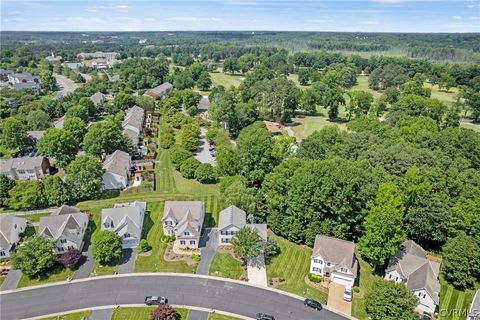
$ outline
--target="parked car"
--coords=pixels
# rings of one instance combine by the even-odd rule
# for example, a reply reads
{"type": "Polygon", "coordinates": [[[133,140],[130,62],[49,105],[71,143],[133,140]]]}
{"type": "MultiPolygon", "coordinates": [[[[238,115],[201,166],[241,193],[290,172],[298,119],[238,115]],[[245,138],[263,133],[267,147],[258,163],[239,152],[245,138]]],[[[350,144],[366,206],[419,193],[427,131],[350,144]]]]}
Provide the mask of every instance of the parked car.
{"type": "Polygon", "coordinates": [[[166,304],[168,301],[169,300],[164,297],[160,296],[147,296],[145,299],[145,304],[149,306],[154,305],[159,305],[166,304]]]}
{"type": "Polygon", "coordinates": [[[304,306],[307,306],[319,311],[323,308],[321,303],[317,301],[310,299],[305,299],[304,302],[304,306]]]}
{"type": "Polygon", "coordinates": [[[431,316],[427,314],[424,314],[420,316],[419,320],[432,320],[431,316]]]}
{"type": "Polygon", "coordinates": [[[271,315],[266,314],[262,313],[258,313],[256,316],[256,320],[275,320],[275,318],[271,315]]]}
{"type": "Polygon", "coordinates": [[[346,288],[345,288],[343,296],[344,300],[348,302],[352,301],[352,287],[350,286],[346,286],[346,288]]]}

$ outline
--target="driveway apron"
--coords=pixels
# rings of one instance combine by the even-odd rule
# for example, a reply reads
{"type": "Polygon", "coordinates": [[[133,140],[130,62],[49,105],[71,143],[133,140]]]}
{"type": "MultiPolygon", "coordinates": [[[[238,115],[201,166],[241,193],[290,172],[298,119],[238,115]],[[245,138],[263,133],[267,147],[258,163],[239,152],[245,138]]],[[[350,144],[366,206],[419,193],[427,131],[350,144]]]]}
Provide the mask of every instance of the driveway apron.
{"type": "Polygon", "coordinates": [[[212,228],[210,229],[205,229],[200,239],[199,245],[201,252],[201,258],[197,268],[197,274],[204,275],[208,275],[209,268],[215,254],[218,244],[218,228],[212,228]]]}

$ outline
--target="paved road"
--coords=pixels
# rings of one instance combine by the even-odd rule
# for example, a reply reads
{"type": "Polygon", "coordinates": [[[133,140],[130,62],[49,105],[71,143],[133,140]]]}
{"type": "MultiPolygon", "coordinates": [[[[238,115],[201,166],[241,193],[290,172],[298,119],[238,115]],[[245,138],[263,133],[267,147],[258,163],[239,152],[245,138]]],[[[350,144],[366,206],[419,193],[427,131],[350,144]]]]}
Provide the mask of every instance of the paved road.
{"type": "Polygon", "coordinates": [[[204,233],[200,239],[199,245],[201,249],[201,259],[197,267],[197,274],[204,275],[208,275],[210,265],[212,261],[216,251],[218,244],[218,228],[212,228],[210,229],[205,229],[204,233]]]}
{"type": "Polygon", "coordinates": [[[58,92],[59,96],[65,96],[69,93],[70,93],[74,92],[77,88],[78,86],[76,85],[74,81],[62,75],[57,74],[53,74],[57,81],[57,84],[60,90],[58,92]]]}
{"type": "Polygon", "coordinates": [[[292,296],[275,291],[252,286],[233,281],[194,276],[183,276],[171,274],[157,275],[131,275],[104,278],[94,278],[87,280],[75,280],[69,283],[63,282],[55,285],[0,293],[0,319],[7,319],[11,320],[45,315],[79,309],[118,304],[134,304],[143,303],[144,297],[148,295],[165,295],[171,304],[182,305],[215,309],[248,317],[254,317],[257,312],[263,312],[274,315],[277,320],[345,320],[349,318],[326,309],[319,311],[304,307],[302,301],[292,296]]]}

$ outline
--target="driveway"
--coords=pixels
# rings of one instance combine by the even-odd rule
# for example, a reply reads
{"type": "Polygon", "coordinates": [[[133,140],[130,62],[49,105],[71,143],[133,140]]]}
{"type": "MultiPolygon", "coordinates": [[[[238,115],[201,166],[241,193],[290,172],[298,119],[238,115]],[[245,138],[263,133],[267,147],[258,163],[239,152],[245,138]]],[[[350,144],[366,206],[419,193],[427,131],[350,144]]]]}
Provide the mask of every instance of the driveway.
{"type": "Polygon", "coordinates": [[[202,163],[206,163],[215,166],[216,162],[214,157],[213,157],[208,149],[209,145],[209,144],[206,138],[206,134],[207,130],[204,127],[200,128],[200,136],[199,145],[197,149],[196,155],[194,157],[202,163]]]}
{"type": "Polygon", "coordinates": [[[331,282],[329,285],[329,289],[327,306],[337,311],[347,315],[351,315],[351,308],[352,303],[348,302],[343,299],[343,294],[346,286],[331,282]]]}
{"type": "Polygon", "coordinates": [[[73,279],[77,279],[88,278],[90,275],[93,269],[95,261],[94,260],[92,253],[92,246],[90,242],[91,241],[85,241],[85,243],[82,252],[82,257],[81,257],[79,262],[78,263],[78,268],[73,277],[73,279]]]}
{"type": "Polygon", "coordinates": [[[106,309],[101,309],[93,310],[91,314],[88,318],[87,320],[110,320],[112,316],[113,310],[114,309],[108,308],[106,309]]]}
{"type": "Polygon", "coordinates": [[[128,304],[143,304],[144,296],[167,293],[170,304],[214,309],[252,318],[259,312],[271,314],[278,320],[346,320],[351,318],[334,312],[327,307],[320,311],[304,307],[302,298],[277,290],[252,286],[242,282],[225,279],[193,275],[157,274],[138,274],[120,275],[108,277],[96,277],[68,282],[63,282],[46,286],[28,288],[0,293],[0,319],[14,320],[34,317],[80,309],[90,309],[95,307],[128,304]]]}
{"type": "Polygon", "coordinates": [[[124,249],[122,250],[122,254],[118,267],[118,272],[119,274],[132,273],[134,270],[135,263],[136,257],[136,248],[132,248],[134,249],[124,249]]]}
{"type": "Polygon", "coordinates": [[[58,96],[62,97],[68,95],[66,94],[71,93],[76,90],[78,86],[76,85],[74,81],[62,75],[56,74],[54,74],[55,79],[56,77],[57,84],[60,90],[58,92],[58,96]]]}
{"type": "Polygon", "coordinates": [[[207,312],[196,310],[190,310],[188,316],[187,320],[208,320],[209,315],[207,312]]]}
{"type": "Polygon", "coordinates": [[[267,276],[266,272],[266,268],[263,255],[260,256],[254,259],[249,259],[247,263],[248,284],[249,283],[262,286],[268,286],[267,276]]]}
{"type": "Polygon", "coordinates": [[[199,245],[201,252],[201,259],[198,265],[196,273],[202,275],[208,275],[209,268],[215,254],[218,244],[218,228],[212,228],[210,229],[205,229],[200,239],[199,245]]]}
{"type": "Polygon", "coordinates": [[[8,273],[0,289],[0,291],[15,289],[17,286],[22,274],[21,270],[13,269],[11,269],[8,273]]]}

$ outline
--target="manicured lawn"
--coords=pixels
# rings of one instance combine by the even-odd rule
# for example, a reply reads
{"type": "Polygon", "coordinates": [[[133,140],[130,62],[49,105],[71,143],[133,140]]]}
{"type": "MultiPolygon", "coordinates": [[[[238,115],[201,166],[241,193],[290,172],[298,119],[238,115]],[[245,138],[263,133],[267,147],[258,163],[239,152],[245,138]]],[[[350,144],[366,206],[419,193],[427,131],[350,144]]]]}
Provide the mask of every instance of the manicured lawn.
{"type": "Polygon", "coordinates": [[[4,282],[6,277],[5,276],[1,276],[3,277],[0,277],[0,288],[2,286],[3,282],[4,282]]]}
{"type": "MultiPolygon", "coordinates": [[[[124,319],[133,320],[149,320],[151,312],[156,308],[154,307],[120,307],[113,310],[113,312],[111,320],[126,320],[124,319]]],[[[176,308],[177,314],[177,320],[187,320],[189,311],[186,309],[176,308]]]]}
{"type": "Polygon", "coordinates": [[[450,88],[448,92],[445,91],[445,89],[440,90],[438,86],[439,85],[433,85],[429,83],[424,83],[424,87],[433,89],[432,90],[432,92],[431,97],[439,100],[448,104],[452,104],[456,100],[456,96],[458,92],[458,88],[454,87],[455,88],[450,88]]]}
{"type": "Polygon", "coordinates": [[[232,86],[237,87],[238,87],[243,80],[244,76],[242,75],[236,74],[234,75],[230,74],[226,74],[222,72],[211,72],[210,75],[214,86],[222,85],[227,89],[232,86]]]}
{"type": "Polygon", "coordinates": [[[294,121],[299,124],[291,128],[294,130],[295,135],[302,139],[306,138],[314,132],[320,130],[323,126],[333,125],[337,126],[342,130],[347,130],[345,123],[331,122],[325,117],[321,116],[308,116],[301,118],[295,118],[294,121]]]}
{"type": "Polygon", "coordinates": [[[233,317],[220,314],[214,313],[210,313],[212,314],[209,314],[208,320],[240,320],[240,318],[233,317]]]}
{"type": "Polygon", "coordinates": [[[214,257],[209,269],[209,275],[223,277],[233,279],[240,279],[243,269],[240,261],[236,259],[227,253],[221,253],[217,252],[214,257]]]}
{"type": "Polygon", "coordinates": [[[118,272],[118,261],[114,261],[106,265],[101,265],[97,262],[95,262],[94,267],[92,271],[91,276],[99,276],[112,275],[118,272]]]}
{"type": "Polygon", "coordinates": [[[79,312],[67,314],[64,315],[51,317],[41,318],[41,320],[81,320],[85,318],[90,316],[92,312],[90,311],[82,311],[84,312],[79,312]]]}
{"type": "Polygon", "coordinates": [[[480,133],[480,123],[473,123],[472,121],[464,119],[463,119],[461,120],[460,121],[460,126],[465,128],[474,130],[475,131],[480,133]]]}
{"type": "Polygon", "coordinates": [[[351,90],[360,90],[369,92],[373,94],[375,98],[376,98],[381,95],[381,93],[373,90],[368,87],[368,83],[369,77],[367,76],[357,76],[357,84],[350,89],[351,90]]]}
{"type": "Polygon", "coordinates": [[[308,247],[295,244],[270,232],[269,233],[269,237],[275,239],[280,246],[281,252],[278,256],[273,258],[269,265],[267,265],[267,274],[269,282],[273,278],[280,278],[285,280],[285,283],[277,287],[278,289],[286,291],[306,297],[314,299],[323,303],[326,303],[327,299],[327,294],[316,289],[309,287],[304,280],[305,276],[309,273],[310,259],[312,249],[308,247]]]}
{"type": "Polygon", "coordinates": [[[135,267],[135,272],[168,272],[189,273],[193,273],[196,269],[196,265],[190,266],[183,262],[166,262],[163,258],[167,245],[160,240],[163,234],[161,219],[163,212],[163,202],[159,203],[151,203],[147,206],[150,213],[145,219],[143,231],[146,233],[146,238],[148,242],[152,247],[152,251],[150,256],[137,256],[135,267]]]}
{"type": "Polygon", "coordinates": [[[309,87],[312,85],[308,85],[306,86],[300,85],[299,81],[298,80],[298,74],[289,74],[287,77],[288,79],[292,81],[300,88],[304,89],[309,87]]]}
{"type": "Polygon", "coordinates": [[[44,284],[53,282],[64,281],[69,277],[73,275],[74,271],[67,268],[63,268],[61,265],[57,265],[51,270],[39,278],[35,278],[31,279],[23,273],[19,281],[17,288],[21,288],[24,287],[44,284]]]}
{"type": "MultiPolygon", "coordinates": [[[[441,275],[440,280],[441,287],[440,298],[440,310],[439,312],[441,320],[464,320],[468,314],[468,310],[475,294],[475,290],[469,290],[461,291],[456,289],[445,281],[441,275]]],[[[477,283],[477,287],[479,286],[477,283]]]]}
{"type": "Polygon", "coordinates": [[[44,212],[46,213],[30,214],[32,215],[19,216],[26,219],[31,223],[35,223],[39,222],[41,217],[51,216],[49,215],[52,213],[44,212]]]}
{"type": "Polygon", "coordinates": [[[360,288],[360,293],[354,293],[352,304],[352,316],[353,316],[359,319],[367,319],[367,315],[365,309],[365,302],[364,295],[367,290],[369,290],[376,276],[372,272],[372,268],[367,262],[362,259],[360,255],[357,250],[356,255],[359,265],[359,272],[358,285],[360,288]]]}

